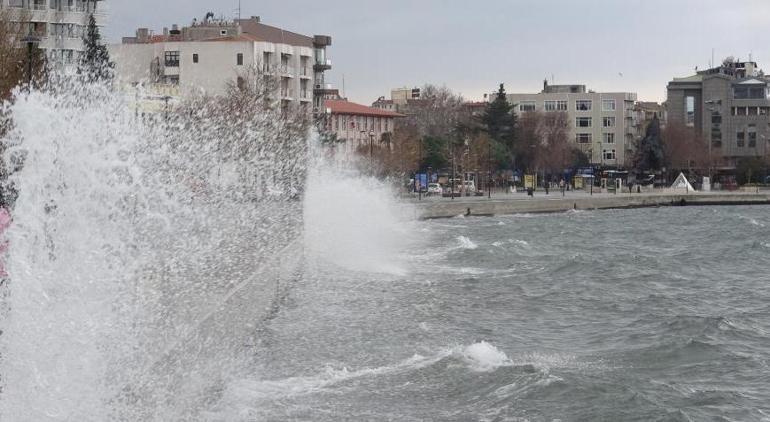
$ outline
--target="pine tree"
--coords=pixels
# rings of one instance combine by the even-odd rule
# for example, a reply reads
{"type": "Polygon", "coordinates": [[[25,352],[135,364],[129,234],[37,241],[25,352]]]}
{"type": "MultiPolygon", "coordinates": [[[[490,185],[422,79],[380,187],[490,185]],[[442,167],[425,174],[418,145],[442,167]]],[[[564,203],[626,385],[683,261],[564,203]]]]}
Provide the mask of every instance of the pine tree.
{"type": "Polygon", "coordinates": [[[652,172],[661,169],[664,165],[664,155],[661,137],[660,123],[656,114],[647,128],[645,137],[639,143],[635,157],[634,162],[636,170],[642,172],[652,172]]]}
{"type": "Polygon", "coordinates": [[[101,43],[101,36],[93,14],[90,17],[86,36],[84,40],[85,50],[80,65],[79,72],[89,82],[107,81],[112,79],[114,64],[110,60],[108,51],[106,45],[101,43]]]}
{"type": "Polygon", "coordinates": [[[516,145],[517,116],[514,110],[514,105],[510,104],[507,100],[504,84],[500,84],[496,97],[493,101],[489,103],[481,119],[492,142],[494,147],[493,149],[506,156],[506,161],[511,163],[514,157],[516,145]]]}

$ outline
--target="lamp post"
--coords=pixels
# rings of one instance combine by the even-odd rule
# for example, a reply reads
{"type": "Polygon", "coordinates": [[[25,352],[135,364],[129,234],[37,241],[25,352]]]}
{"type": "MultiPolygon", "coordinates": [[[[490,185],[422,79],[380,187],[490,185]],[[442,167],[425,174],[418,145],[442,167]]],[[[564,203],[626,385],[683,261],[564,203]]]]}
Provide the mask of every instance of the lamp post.
{"type": "MultiPolygon", "coordinates": [[[[708,167],[709,183],[713,185],[712,174],[713,158],[712,158],[713,134],[713,130],[712,130],[709,138],[708,151],[709,162],[708,167]]],[[[712,127],[713,128],[713,117],[714,113],[720,110],[715,106],[721,106],[721,100],[717,99],[705,100],[705,104],[709,105],[708,110],[711,111],[712,127]]],[[[720,131],[721,129],[721,119],[720,121],[720,131]]]]}
{"type": "Polygon", "coordinates": [[[488,139],[488,147],[487,174],[487,181],[488,199],[491,199],[491,189],[492,185],[491,174],[491,139],[488,139]]]}
{"type": "Polygon", "coordinates": [[[430,184],[432,180],[431,178],[432,170],[432,166],[428,166],[427,168],[426,179],[427,177],[426,184],[426,195],[431,195],[430,191],[428,190],[427,189],[428,185],[430,184]]]}
{"type": "Polygon", "coordinates": [[[417,183],[418,195],[418,200],[422,200],[422,187],[420,178],[420,174],[423,156],[422,149],[423,138],[420,138],[418,145],[418,169],[415,178],[417,183]]]}
{"type": "Polygon", "coordinates": [[[33,34],[30,27],[30,31],[28,35],[24,37],[21,41],[27,44],[27,51],[28,55],[27,60],[27,75],[28,91],[31,87],[33,76],[33,51],[34,47],[40,43],[41,39],[33,34]]]}
{"type": "Polygon", "coordinates": [[[372,171],[373,169],[373,140],[375,135],[373,130],[370,130],[368,134],[369,135],[370,151],[370,164],[372,167],[372,171]]]}

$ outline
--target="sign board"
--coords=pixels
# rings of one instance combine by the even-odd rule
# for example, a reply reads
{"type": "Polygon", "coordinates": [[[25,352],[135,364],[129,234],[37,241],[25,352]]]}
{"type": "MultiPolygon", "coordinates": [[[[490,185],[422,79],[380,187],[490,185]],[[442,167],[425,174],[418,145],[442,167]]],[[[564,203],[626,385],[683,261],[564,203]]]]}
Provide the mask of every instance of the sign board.
{"type": "Polygon", "coordinates": [[[573,182],[575,190],[576,189],[583,189],[584,187],[584,178],[579,176],[573,178],[573,182]]]}
{"type": "Polygon", "coordinates": [[[421,174],[416,174],[415,177],[415,192],[417,192],[421,190],[426,190],[427,188],[428,182],[428,178],[427,174],[423,173],[421,174]]]}
{"type": "Polygon", "coordinates": [[[524,187],[526,188],[530,188],[535,189],[536,185],[536,175],[525,175],[524,178],[524,187]]]}

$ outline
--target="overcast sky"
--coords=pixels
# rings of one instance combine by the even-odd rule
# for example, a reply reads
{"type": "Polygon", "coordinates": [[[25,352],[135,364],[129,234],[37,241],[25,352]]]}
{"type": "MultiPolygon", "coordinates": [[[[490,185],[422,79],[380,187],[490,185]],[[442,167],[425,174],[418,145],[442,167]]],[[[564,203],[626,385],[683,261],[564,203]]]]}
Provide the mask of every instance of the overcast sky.
{"type": "MultiPolygon", "coordinates": [[[[637,91],[640,100],[661,101],[665,99],[665,85],[672,77],[690,75],[695,67],[707,68],[714,48],[717,61],[729,55],[746,60],[751,54],[760,67],[770,66],[770,43],[767,31],[770,20],[770,0],[743,0],[732,2],[713,0],[325,0],[242,0],[242,16],[260,15],[264,23],[307,35],[320,34],[333,36],[333,45],[327,52],[334,65],[326,80],[341,89],[344,74],[346,95],[353,101],[368,104],[399,86],[420,86],[425,83],[444,84],[469,99],[477,100],[504,81],[508,92],[539,92],[544,77],[558,84],[584,84],[596,91],[637,91]]],[[[209,11],[228,17],[237,15],[238,0],[106,0],[111,18],[105,32],[110,42],[118,42],[121,36],[132,35],[138,26],[159,30],[174,23],[185,25],[209,11]]]]}

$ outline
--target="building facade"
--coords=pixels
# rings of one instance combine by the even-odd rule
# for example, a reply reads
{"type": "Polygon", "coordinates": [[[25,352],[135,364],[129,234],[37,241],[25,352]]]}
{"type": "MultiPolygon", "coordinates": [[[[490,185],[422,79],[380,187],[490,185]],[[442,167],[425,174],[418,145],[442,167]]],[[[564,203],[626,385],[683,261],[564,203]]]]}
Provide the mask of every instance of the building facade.
{"type": "MultiPolygon", "coordinates": [[[[610,93],[599,93],[586,90],[585,85],[550,85],[545,80],[543,91],[535,94],[507,94],[508,103],[514,104],[516,112],[520,114],[531,112],[566,112],[572,125],[570,137],[574,142],[575,146],[584,152],[593,164],[608,167],[624,167],[632,155],[636,133],[634,126],[634,115],[633,108],[636,101],[636,94],[628,92],[610,93]]],[[[490,98],[494,99],[496,94],[492,94],[490,98]]]]}
{"type": "Polygon", "coordinates": [[[69,74],[75,71],[84,50],[83,40],[86,34],[88,22],[91,15],[95,17],[97,25],[103,26],[106,20],[104,0],[0,0],[0,6],[12,10],[12,18],[21,23],[29,25],[29,34],[41,41],[37,46],[45,51],[49,66],[56,70],[62,70],[69,74]]]}
{"type": "Polygon", "coordinates": [[[388,142],[388,137],[393,133],[396,119],[404,116],[398,113],[379,109],[346,101],[341,99],[335,100],[330,99],[325,102],[324,126],[327,132],[335,135],[343,143],[338,147],[338,151],[348,157],[353,157],[356,152],[363,148],[379,148],[388,142]]]}
{"type": "Polygon", "coordinates": [[[332,44],[329,36],[305,36],[263,24],[258,17],[232,21],[215,20],[208,15],[201,21],[195,21],[188,27],[181,28],[174,26],[157,35],[145,28],[138,29],[135,37],[125,37],[120,45],[110,45],[110,52],[116,64],[116,73],[121,83],[133,85],[144,84],[163,84],[177,86],[182,94],[195,91],[213,95],[224,94],[228,85],[235,82],[251,68],[259,70],[261,74],[273,76],[278,80],[276,95],[284,105],[295,104],[319,112],[322,108],[326,90],[331,88],[325,84],[324,75],[331,67],[331,62],[327,57],[325,48],[332,44]]]}
{"type": "Polygon", "coordinates": [[[756,62],[743,62],[727,61],[718,67],[698,72],[694,75],[683,78],[674,78],[667,86],[667,108],[668,122],[692,128],[695,132],[703,137],[708,144],[712,165],[718,168],[735,168],[739,159],[749,157],[767,158],[770,151],[770,99],[769,81],[757,67],[756,62]]]}

